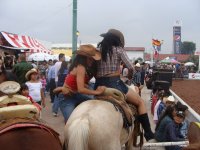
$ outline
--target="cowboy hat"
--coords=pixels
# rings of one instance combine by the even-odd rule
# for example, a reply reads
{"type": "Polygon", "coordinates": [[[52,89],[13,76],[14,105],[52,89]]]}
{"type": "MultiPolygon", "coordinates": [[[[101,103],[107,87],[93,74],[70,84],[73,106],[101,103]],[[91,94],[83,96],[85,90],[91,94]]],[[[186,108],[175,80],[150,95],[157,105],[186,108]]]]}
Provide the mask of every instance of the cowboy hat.
{"type": "Polygon", "coordinates": [[[33,68],[34,69],[29,70],[26,74],[25,76],[27,80],[30,80],[30,75],[34,73],[38,73],[37,69],[33,68]]]}
{"type": "Polygon", "coordinates": [[[139,67],[140,67],[140,64],[138,63],[134,66],[139,67]]]}
{"type": "Polygon", "coordinates": [[[169,96],[167,99],[167,101],[174,102],[175,102],[175,100],[173,96],[169,96]]]}
{"type": "Polygon", "coordinates": [[[12,81],[6,81],[0,84],[0,91],[6,94],[12,94],[17,93],[20,89],[20,84],[16,82],[12,81]]]}
{"type": "Polygon", "coordinates": [[[76,52],[77,55],[81,55],[89,57],[91,57],[95,60],[100,60],[101,58],[101,54],[93,45],[89,44],[85,45],[81,45],[79,49],[79,50],[76,51],[76,52]]]}
{"type": "Polygon", "coordinates": [[[100,34],[100,36],[104,37],[109,34],[112,34],[116,36],[120,39],[122,45],[124,48],[125,43],[124,36],[121,31],[114,29],[109,29],[107,33],[100,34]]]}
{"type": "Polygon", "coordinates": [[[180,117],[185,118],[185,113],[182,111],[178,111],[177,110],[176,115],[180,117]]]}

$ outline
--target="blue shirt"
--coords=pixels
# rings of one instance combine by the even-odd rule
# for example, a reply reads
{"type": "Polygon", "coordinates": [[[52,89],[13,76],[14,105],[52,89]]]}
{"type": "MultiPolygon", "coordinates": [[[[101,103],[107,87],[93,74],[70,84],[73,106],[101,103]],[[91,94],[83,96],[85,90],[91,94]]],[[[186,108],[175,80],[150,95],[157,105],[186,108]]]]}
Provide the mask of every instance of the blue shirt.
{"type": "Polygon", "coordinates": [[[158,107],[157,113],[158,119],[160,118],[163,112],[163,109],[164,111],[166,107],[164,103],[163,102],[162,100],[158,107]]]}
{"type": "Polygon", "coordinates": [[[168,124],[173,121],[169,116],[165,116],[161,121],[155,132],[155,139],[159,142],[164,142],[165,141],[165,137],[164,139],[166,133],[165,132],[166,130],[165,129],[168,124]]]}
{"type": "Polygon", "coordinates": [[[50,79],[55,79],[55,65],[54,65],[50,67],[48,73],[48,79],[50,82],[50,79]]]}
{"type": "MultiPolygon", "coordinates": [[[[184,141],[184,138],[181,136],[180,131],[180,124],[177,124],[173,121],[171,122],[166,126],[165,131],[166,129],[165,141],[168,142],[184,141]]],[[[168,146],[164,148],[166,148],[166,150],[179,150],[183,149],[179,146],[168,146]]]]}

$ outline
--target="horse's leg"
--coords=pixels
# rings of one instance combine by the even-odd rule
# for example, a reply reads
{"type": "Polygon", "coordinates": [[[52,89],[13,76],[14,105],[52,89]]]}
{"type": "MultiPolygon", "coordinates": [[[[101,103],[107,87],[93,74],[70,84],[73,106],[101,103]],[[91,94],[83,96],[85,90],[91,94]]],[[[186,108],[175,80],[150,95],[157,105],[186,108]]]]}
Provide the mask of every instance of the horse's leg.
{"type": "Polygon", "coordinates": [[[125,150],[133,150],[133,136],[131,135],[128,141],[125,146],[125,150]]]}
{"type": "MultiPolygon", "coordinates": [[[[121,150],[121,146],[120,141],[116,141],[116,143],[114,140],[113,142],[106,145],[103,145],[101,148],[101,150],[121,150]]],[[[99,148],[98,150],[100,150],[99,148]]]]}

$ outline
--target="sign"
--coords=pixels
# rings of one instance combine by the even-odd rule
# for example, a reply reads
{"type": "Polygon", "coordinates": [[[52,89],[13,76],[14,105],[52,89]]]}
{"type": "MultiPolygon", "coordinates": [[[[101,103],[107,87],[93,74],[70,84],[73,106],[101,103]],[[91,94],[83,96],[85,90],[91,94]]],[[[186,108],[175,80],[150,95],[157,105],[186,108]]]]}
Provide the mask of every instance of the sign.
{"type": "Polygon", "coordinates": [[[174,53],[176,54],[180,54],[181,52],[181,48],[180,50],[181,44],[181,26],[174,26],[173,29],[173,43],[174,53]]]}
{"type": "Polygon", "coordinates": [[[200,80],[200,73],[189,73],[189,79],[196,79],[200,80]]]}
{"type": "Polygon", "coordinates": [[[195,51],[195,55],[200,55],[200,51],[195,51]]]}

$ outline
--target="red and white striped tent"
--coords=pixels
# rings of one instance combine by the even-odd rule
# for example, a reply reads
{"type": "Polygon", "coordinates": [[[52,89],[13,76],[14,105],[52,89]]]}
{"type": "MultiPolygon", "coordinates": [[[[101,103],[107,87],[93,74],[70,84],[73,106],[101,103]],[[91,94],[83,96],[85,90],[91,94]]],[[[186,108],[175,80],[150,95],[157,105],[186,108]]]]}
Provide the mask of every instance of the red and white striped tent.
{"type": "Polygon", "coordinates": [[[3,47],[8,48],[9,48],[25,50],[25,49],[29,51],[26,51],[26,53],[30,53],[28,54],[35,53],[43,53],[52,54],[51,50],[49,50],[44,46],[37,40],[31,37],[27,36],[14,34],[5,32],[1,32],[2,35],[5,39],[12,47],[6,46],[3,47]]]}

